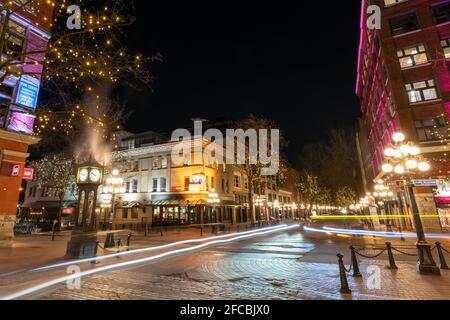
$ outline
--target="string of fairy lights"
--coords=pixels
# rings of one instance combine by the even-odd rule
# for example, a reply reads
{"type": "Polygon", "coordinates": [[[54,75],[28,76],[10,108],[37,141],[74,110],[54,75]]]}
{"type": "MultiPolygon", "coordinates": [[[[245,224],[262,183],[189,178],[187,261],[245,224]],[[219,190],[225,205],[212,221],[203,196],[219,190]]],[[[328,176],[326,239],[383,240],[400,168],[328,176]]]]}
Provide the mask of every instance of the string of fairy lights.
{"type": "Polygon", "coordinates": [[[16,11],[18,6],[36,17],[33,22],[35,26],[43,29],[50,28],[51,38],[46,48],[39,47],[31,49],[25,47],[21,55],[21,59],[17,59],[13,51],[8,50],[6,56],[2,56],[1,69],[10,76],[20,78],[24,73],[23,66],[34,64],[43,65],[42,81],[45,88],[46,83],[64,81],[80,92],[80,101],[73,101],[73,107],[62,107],[51,106],[47,108],[39,107],[36,112],[37,120],[35,126],[34,135],[41,135],[47,131],[53,132],[58,131],[68,135],[81,123],[92,126],[94,130],[100,132],[108,130],[112,127],[119,130],[122,125],[109,121],[107,112],[101,111],[106,108],[102,103],[103,93],[98,93],[104,85],[111,87],[119,82],[124,85],[135,86],[129,79],[137,80],[145,85],[150,85],[153,79],[152,75],[146,66],[150,62],[161,59],[159,53],[149,57],[144,57],[138,53],[131,54],[121,43],[123,34],[122,28],[132,23],[134,19],[130,10],[131,4],[126,0],[111,0],[107,1],[89,0],[21,0],[19,1],[6,1],[0,8],[3,12],[7,10],[16,11]],[[66,25],[68,17],[67,8],[72,5],[77,5],[81,11],[81,30],[69,30],[66,25]],[[89,102],[89,106],[83,105],[86,95],[96,97],[89,102]]]}

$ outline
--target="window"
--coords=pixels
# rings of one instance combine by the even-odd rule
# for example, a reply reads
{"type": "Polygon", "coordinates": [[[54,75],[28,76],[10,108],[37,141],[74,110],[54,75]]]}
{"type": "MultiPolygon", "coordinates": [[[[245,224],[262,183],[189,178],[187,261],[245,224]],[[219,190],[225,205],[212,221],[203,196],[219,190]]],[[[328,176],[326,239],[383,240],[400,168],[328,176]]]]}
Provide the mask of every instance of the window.
{"type": "Polygon", "coordinates": [[[159,191],[158,190],[158,179],[154,178],[153,181],[152,191],[155,192],[159,191]]]}
{"type": "Polygon", "coordinates": [[[138,191],[138,181],[139,180],[135,179],[133,181],[133,190],[132,188],[133,193],[137,193],[138,191]]]}
{"type": "Polygon", "coordinates": [[[123,210],[122,208],[122,219],[128,219],[128,209],[124,208],[123,210]]]}
{"type": "Polygon", "coordinates": [[[240,177],[235,175],[234,178],[234,186],[237,188],[241,187],[240,186],[240,177]]]}
{"type": "Polygon", "coordinates": [[[400,3],[405,1],[407,0],[384,0],[385,4],[385,6],[394,5],[392,4],[400,3]]]}
{"type": "Polygon", "coordinates": [[[167,167],[167,158],[165,157],[161,157],[161,168],[166,169],[167,167]]]}
{"type": "Polygon", "coordinates": [[[130,191],[130,189],[131,185],[129,181],[127,181],[126,184],[126,192],[129,193],[130,191]]]}
{"type": "Polygon", "coordinates": [[[415,122],[416,130],[420,141],[424,142],[425,141],[432,141],[441,140],[448,136],[448,127],[444,118],[442,116],[437,118],[430,119],[424,120],[419,120],[415,122]]]}
{"type": "Polygon", "coordinates": [[[4,83],[1,83],[0,86],[0,103],[4,103],[7,104],[11,103],[12,98],[14,91],[14,87],[12,86],[10,86],[4,83]]]}
{"type": "Polygon", "coordinates": [[[211,189],[215,189],[216,188],[215,185],[215,181],[214,177],[211,177],[211,189]]]}
{"type": "Polygon", "coordinates": [[[421,44],[416,46],[403,49],[397,51],[397,56],[399,57],[399,61],[402,69],[405,68],[423,64],[428,62],[428,59],[426,51],[424,45],[421,44]]]}
{"type": "Polygon", "coordinates": [[[138,219],[138,209],[137,207],[133,207],[132,209],[131,207],[131,219],[138,219]]]}
{"type": "Polygon", "coordinates": [[[185,177],[184,180],[184,189],[185,191],[189,191],[190,181],[190,177],[185,177]]]}
{"type": "Polygon", "coordinates": [[[167,181],[166,178],[161,178],[160,181],[160,189],[161,189],[160,191],[162,192],[166,192],[167,185],[167,181]]]}
{"type": "Polygon", "coordinates": [[[391,29],[393,36],[394,36],[420,29],[420,27],[418,19],[416,13],[411,13],[404,15],[393,18],[390,19],[390,23],[391,29]]]}
{"type": "Polygon", "coordinates": [[[158,158],[154,158],[153,163],[153,169],[159,169],[160,167],[160,163],[158,158]]]}
{"type": "Polygon", "coordinates": [[[135,172],[139,171],[139,161],[134,161],[133,164],[133,171],[135,172]]]}
{"type": "MultiPolygon", "coordinates": [[[[10,19],[8,22],[8,29],[6,37],[7,42],[5,47],[6,51],[5,53],[11,55],[15,55],[19,56],[23,53],[24,49],[25,38],[26,32],[26,28],[10,19]]],[[[3,25],[3,21],[2,21],[1,25],[3,25]]],[[[2,20],[5,18],[1,18],[2,20]]],[[[21,56],[21,60],[23,60],[22,58],[21,56]]]]}
{"type": "Polygon", "coordinates": [[[221,181],[221,188],[222,192],[225,192],[225,181],[223,178],[221,181]]]}
{"type": "Polygon", "coordinates": [[[450,38],[448,39],[441,40],[441,44],[444,51],[445,58],[448,59],[450,58],[450,38]]]}
{"type": "Polygon", "coordinates": [[[247,189],[249,188],[248,179],[246,176],[244,179],[244,188],[247,189]]]}
{"type": "Polygon", "coordinates": [[[432,7],[433,15],[436,24],[441,24],[450,21],[450,2],[446,1],[448,2],[432,7]]]}
{"type": "Polygon", "coordinates": [[[422,81],[409,84],[405,85],[410,102],[413,103],[424,101],[433,100],[438,98],[438,95],[434,80],[429,80],[427,81],[422,81]]]}

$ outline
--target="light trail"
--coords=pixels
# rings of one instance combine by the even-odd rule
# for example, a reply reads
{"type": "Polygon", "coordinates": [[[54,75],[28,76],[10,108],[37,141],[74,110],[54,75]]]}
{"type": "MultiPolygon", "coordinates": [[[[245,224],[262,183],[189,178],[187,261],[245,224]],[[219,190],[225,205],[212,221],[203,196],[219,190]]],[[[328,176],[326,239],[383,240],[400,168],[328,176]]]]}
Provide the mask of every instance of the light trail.
{"type": "MultiPolygon", "coordinates": [[[[363,230],[353,230],[336,228],[328,227],[323,227],[323,229],[320,229],[308,227],[303,227],[304,230],[318,233],[333,234],[338,235],[338,234],[358,236],[375,236],[383,238],[417,238],[417,235],[415,233],[407,232],[387,232],[363,230]]],[[[450,239],[450,235],[443,234],[437,233],[429,233],[425,235],[427,238],[438,239],[450,239]]]]}
{"type": "Polygon", "coordinates": [[[143,263],[157,260],[181,254],[185,254],[216,245],[225,244],[250,238],[293,229],[300,228],[298,224],[293,226],[280,226],[276,229],[257,232],[251,234],[241,235],[230,239],[218,240],[213,241],[198,245],[193,247],[175,250],[167,252],[154,256],[119,263],[94,269],[81,272],[77,274],[74,274],[52,280],[26,289],[0,298],[0,300],[10,300],[17,299],[61,283],[102,272],[143,263]]]}
{"type": "Polygon", "coordinates": [[[280,226],[269,227],[261,229],[237,233],[233,233],[225,235],[220,236],[216,236],[205,238],[193,239],[180,241],[171,243],[164,245],[130,250],[107,255],[90,258],[81,259],[69,261],[61,263],[44,266],[37,268],[31,270],[31,272],[36,272],[58,268],[60,267],[72,265],[80,263],[97,261],[102,260],[123,256],[131,254],[138,253],[153,251],[169,248],[184,244],[188,244],[201,242],[218,239],[222,239],[237,235],[242,235],[251,234],[259,231],[272,230],[282,227],[286,227],[288,225],[278,225],[280,226]]]}
{"type": "MultiPolygon", "coordinates": [[[[370,215],[332,215],[326,216],[314,216],[310,218],[313,220],[356,220],[373,219],[374,216],[370,215]]],[[[388,219],[399,218],[397,219],[406,218],[411,218],[411,216],[409,215],[388,215],[384,214],[386,215],[375,215],[380,219],[388,219]]],[[[440,216],[436,214],[422,214],[420,215],[422,219],[429,219],[440,218],[440,216]]]]}

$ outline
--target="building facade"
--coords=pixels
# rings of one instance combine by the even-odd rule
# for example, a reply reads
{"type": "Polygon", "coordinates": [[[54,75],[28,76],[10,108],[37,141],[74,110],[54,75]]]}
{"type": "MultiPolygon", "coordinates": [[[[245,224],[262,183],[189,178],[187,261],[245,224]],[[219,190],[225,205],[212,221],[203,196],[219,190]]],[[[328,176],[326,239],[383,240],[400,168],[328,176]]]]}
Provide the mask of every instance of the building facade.
{"type": "Polygon", "coordinates": [[[45,56],[44,52],[50,37],[50,24],[52,19],[53,9],[51,2],[41,1],[38,7],[31,8],[27,6],[17,10],[16,2],[11,2],[12,10],[4,11],[0,14],[0,29],[4,37],[0,38],[2,61],[10,61],[15,75],[10,75],[4,70],[0,70],[1,81],[0,86],[0,247],[10,246],[13,238],[13,231],[22,181],[23,177],[30,178],[30,171],[25,168],[29,145],[37,143],[38,139],[32,136],[32,132],[35,118],[34,111],[36,107],[45,56]]]}
{"type": "MultiPolygon", "coordinates": [[[[167,225],[187,225],[219,223],[226,224],[254,223],[264,221],[293,218],[296,213],[294,209],[292,192],[280,189],[272,178],[258,194],[253,195],[254,218],[250,217],[248,179],[240,167],[233,165],[209,165],[205,162],[201,164],[194,164],[194,154],[181,165],[175,165],[171,158],[173,148],[176,143],[165,140],[159,135],[149,132],[124,139],[121,144],[122,150],[115,151],[112,156],[112,168],[117,169],[124,180],[124,192],[114,196],[114,214],[111,213],[112,197],[105,185],[99,192],[99,203],[104,205],[98,221],[107,224],[112,223],[114,229],[143,224],[154,226],[167,225]],[[217,194],[220,203],[213,205],[208,202],[211,194],[217,194]]],[[[203,141],[203,149],[208,145],[209,141],[203,141]]]]}
{"type": "MultiPolygon", "coordinates": [[[[406,134],[407,140],[419,145],[424,155],[431,163],[432,171],[417,178],[447,179],[450,174],[449,150],[450,84],[449,62],[450,56],[450,1],[434,0],[362,0],[361,35],[359,53],[357,85],[356,92],[359,97],[363,116],[360,133],[359,142],[362,149],[368,149],[370,157],[361,157],[363,171],[370,167],[370,174],[366,179],[373,182],[383,177],[382,167],[384,159],[384,149],[391,141],[394,132],[401,131],[406,134]],[[373,4],[381,8],[381,29],[368,28],[366,23],[373,13],[369,9],[373,4]]],[[[418,200],[433,203],[435,188],[429,186],[416,188],[418,200]]],[[[429,228],[439,230],[439,224],[430,222],[433,226],[429,228]]],[[[428,205],[427,210],[437,211],[428,205]]],[[[396,191],[403,192],[400,186],[396,191]]],[[[409,207],[406,199],[405,207],[409,207]]]]}
{"type": "MultiPolygon", "coordinates": [[[[105,184],[99,187],[97,215],[98,228],[110,228],[115,229],[149,227],[177,225],[222,224],[248,224],[297,218],[298,212],[294,197],[288,182],[283,190],[273,177],[268,177],[266,183],[253,195],[254,217],[250,216],[248,180],[241,168],[235,165],[209,165],[205,162],[201,164],[194,164],[194,154],[181,165],[174,165],[172,158],[172,150],[176,143],[170,141],[162,135],[152,132],[137,134],[126,134],[115,142],[115,151],[111,154],[112,164],[106,169],[105,184]],[[112,194],[106,179],[111,178],[113,169],[118,170],[118,175],[123,181],[120,192],[112,194]],[[210,195],[216,195],[220,202],[216,204],[210,204],[210,195]]],[[[22,208],[24,215],[33,221],[48,219],[52,212],[57,213],[60,203],[51,188],[40,188],[37,181],[29,181],[25,191],[25,198],[22,208]]],[[[64,203],[63,223],[70,226],[69,215],[76,211],[76,190],[74,182],[72,187],[67,190],[64,203]]],[[[208,145],[209,141],[203,141],[203,149],[208,145]]]]}

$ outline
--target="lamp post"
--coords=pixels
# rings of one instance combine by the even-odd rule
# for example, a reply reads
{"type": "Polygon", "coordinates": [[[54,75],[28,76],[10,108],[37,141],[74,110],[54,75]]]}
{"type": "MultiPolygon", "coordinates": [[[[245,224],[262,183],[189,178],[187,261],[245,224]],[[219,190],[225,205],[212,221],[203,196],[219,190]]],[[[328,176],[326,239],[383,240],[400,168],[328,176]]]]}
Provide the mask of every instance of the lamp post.
{"type": "Polygon", "coordinates": [[[417,245],[419,258],[418,265],[418,269],[421,274],[429,274],[440,275],[440,271],[433,258],[431,250],[431,245],[427,243],[421,219],[414,192],[414,184],[411,178],[416,173],[427,173],[430,169],[430,164],[420,156],[422,150],[410,142],[405,142],[405,134],[398,132],[393,135],[394,144],[387,147],[384,152],[387,161],[382,166],[383,171],[387,174],[395,174],[406,178],[405,186],[410,199],[413,219],[417,235],[417,245]]]}
{"type": "MultiPolygon", "coordinates": [[[[220,199],[218,194],[216,193],[214,187],[208,195],[208,199],[207,202],[212,205],[213,209],[213,213],[215,217],[215,220],[216,224],[218,224],[219,223],[217,214],[216,209],[216,204],[217,206],[220,202],[220,199]]],[[[218,226],[218,225],[216,225],[216,231],[218,226]]]]}
{"type": "MultiPolygon", "coordinates": [[[[115,209],[115,200],[116,194],[123,193],[126,191],[124,185],[123,187],[124,182],[123,178],[119,177],[119,170],[113,168],[112,173],[112,177],[109,177],[106,181],[106,192],[112,195],[111,198],[111,204],[110,208],[111,208],[109,219],[114,219],[115,209]]],[[[104,223],[106,226],[106,215],[105,213],[104,219],[104,223]]]]}

